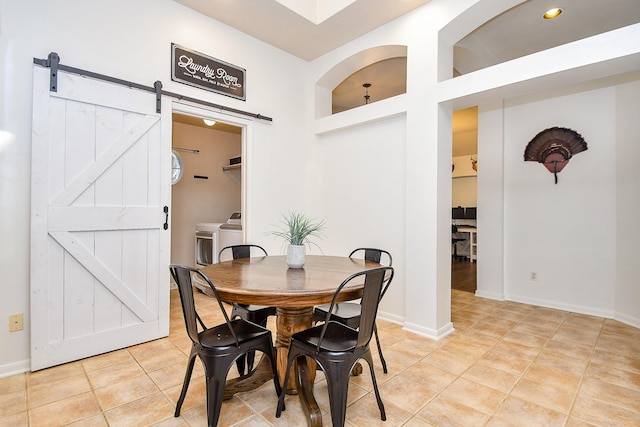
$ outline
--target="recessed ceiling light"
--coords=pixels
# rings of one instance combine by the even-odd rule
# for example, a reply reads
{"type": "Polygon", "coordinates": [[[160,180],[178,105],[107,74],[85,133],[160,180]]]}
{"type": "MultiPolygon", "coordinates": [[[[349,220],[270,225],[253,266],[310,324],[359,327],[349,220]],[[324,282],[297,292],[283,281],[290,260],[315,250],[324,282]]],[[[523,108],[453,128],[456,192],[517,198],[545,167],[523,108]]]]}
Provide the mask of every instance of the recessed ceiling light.
{"type": "Polygon", "coordinates": [[[207,126],[211,126],[215,125],[216,121],[209,119],[203,119],[203,121],[207,126]]]}
{"type": "Polygon", "coordinates": [[[548,10],[541,16],[545,19],[552,19],[558,17],[563,11],[563,9],[559,8],[553,8],[548,10]]]}

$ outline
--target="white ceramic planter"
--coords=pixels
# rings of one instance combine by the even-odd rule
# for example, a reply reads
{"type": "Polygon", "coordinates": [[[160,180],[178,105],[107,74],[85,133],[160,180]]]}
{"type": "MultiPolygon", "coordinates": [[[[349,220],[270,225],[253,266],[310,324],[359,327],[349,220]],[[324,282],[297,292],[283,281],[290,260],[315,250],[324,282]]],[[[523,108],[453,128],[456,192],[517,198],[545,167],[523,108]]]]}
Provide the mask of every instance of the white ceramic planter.
{"type": "Polygon", "coordinates": [[[304,266],[306,258],[306,247],[303,245],[294,245],[290,244],[287,249],[287,263],[290,268],[301,268],[304,266]]]}

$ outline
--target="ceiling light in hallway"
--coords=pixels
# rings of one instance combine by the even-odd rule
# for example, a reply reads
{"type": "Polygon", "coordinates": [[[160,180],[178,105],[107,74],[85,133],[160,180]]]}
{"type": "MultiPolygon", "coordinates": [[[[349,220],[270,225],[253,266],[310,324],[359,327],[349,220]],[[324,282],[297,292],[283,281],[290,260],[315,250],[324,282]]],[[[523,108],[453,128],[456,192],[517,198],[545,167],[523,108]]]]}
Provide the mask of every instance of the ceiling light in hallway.
{"type": "Polygon", "coordinates": [[[553,8],[548,10],[541,16],[545,19],[552,19],[558,17],[562,12],[563,14],[563,9],[559,8],[553,8]]]}

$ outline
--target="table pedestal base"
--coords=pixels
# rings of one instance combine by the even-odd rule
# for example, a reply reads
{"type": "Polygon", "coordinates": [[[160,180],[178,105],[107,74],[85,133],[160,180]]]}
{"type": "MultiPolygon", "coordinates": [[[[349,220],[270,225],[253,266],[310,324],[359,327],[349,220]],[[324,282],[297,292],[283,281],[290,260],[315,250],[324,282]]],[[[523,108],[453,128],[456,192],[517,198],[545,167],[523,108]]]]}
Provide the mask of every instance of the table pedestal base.
{"type": "MultiPolygon", "coordinates": [[[[286,371],[289,345],[291,336],[295,333],[310,328],[313,324],[313,307],[306,307],[302,308],[277,308],[277,329],[276,340],[278,372],[281,384],[283,384],[286,371]]],[[[321,412],[313,395],[313,385],[316,373],[316,364],[314,360],[309,358],[300,358],[292,368],[295,371],[291,373],[289,383],[282,386],[287,388],[287,394],[298,394],[304,411],[308,421],[308,425],[312,427],[322,427],[321,412]]]]}
{"type": "Polygon", "coordinates": [[[269,359],[263,355],[255,368],[250,372],[242,376],[236,378],[230,379],[226,382],[223,394],[223,400],[227,400],[233,397],[233,395],[239,392],[244,392],[253,390],[268,382],[273,381],[273,377],[272,370],[269,359]]]}
{"type": "MultiPolygon", "coordinates": [[[[300,357],[294,365],[287,388],[287,394],[292,395],[298,394],[304,412],[310,427],[322,427],[321,411],[313,395],[313,385],[316,374],[316,363],[312,358],[300,357]]],[[[286,371],[289,345],[291,336],[295,333],[313,326],[313,307],[299,309],[291,308],[277,308],[277,332],[276,336],[277,366],[280,383],[283,384],[286,371]]],[[[252,390],[267,382],[272,381],[271,367],[268,358],[263,356],[253,371],[245,375],[227,381],[224,392],[224,399],[230,399],[235,393],[252,390]]],[[[358,375],[362,373],[362,365],[358,362],[352,371],[352,375],[358,375]]]]}

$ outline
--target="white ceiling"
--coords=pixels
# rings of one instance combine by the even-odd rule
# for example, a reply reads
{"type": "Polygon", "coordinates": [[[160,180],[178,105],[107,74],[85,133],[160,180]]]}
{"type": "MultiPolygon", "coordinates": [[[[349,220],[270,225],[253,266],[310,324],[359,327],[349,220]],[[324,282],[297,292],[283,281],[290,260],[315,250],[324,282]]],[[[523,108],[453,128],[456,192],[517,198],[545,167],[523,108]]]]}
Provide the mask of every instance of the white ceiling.
{"type": "Polygon", "coordinates": [[[458,42],[454,48],[454,68],[462,74],[468,73],[479,69],[608,31],[640,22],[640,0],[529,0],[494,18],[458,42]],[[542,14],[551,7],[560,7],[565,11],[555,19],[547,20],[542,18],[542,14]]]}
{"type": "Polygon", "coordinates": [[[241,134],[242,130],[241,128],[227,123],[220,122],[216,122],[211,126],[206,125],[203,120],[203,117],[198,117],[190,115],[177,113],[173,113],[172,118],[173,122],[175,122],[203,128],[237,134],[241,134]]]}
{"type": "MultiPolygon", "coordinates": [[[[173,0],[307,61],[315,59],[429,2],[428,0],[195,0],[173,0]]],[[[462,40],[457,46],[470,50],[474,60],[490,65],[613,29],[640,22],[640,0],[529,0],[490,21],[462,40]],[[541,15],[551,7],[561,7],[566,11],[555,20],[542,20],[541,15]]],[[[474,67],[459,63],[455,66],[463,73],[474,67]]]]}
{"type": "Polygon", "coordinates": [[[313,60],[429,2],[429,0],[332,0],[243,0],[173,0],[302,59],[309,61],[313,60]],[[327,4],[332,5],[331,9],[323,9],[327,4]]]}
{"type": "MultiPolygon", "coordinates": [[[[173,0],[302,59],[311,61],[429,2],[428,0],[305,0],[173,0]]],[[[492,65],[604,32],[640,22],[640,0],[557,0],[529,0],[484,24],[454,45],[454,75],[464,74],[492,65]],[[565,10],[557,19],[542,20],[542,14],[551,7],[561,7],[565,10]]],[[[351,80],[343,82],[340,89],[338,111],[345,109],[345,105],[362,106],[364,93],[363,82],[371,83],[370,93],[373,102],[405,91],[406,80],[384,78],[389,75],[399,76],[398,72],[389,69],[394,61],[384,61],[376,74],[376,67],[367,67],[351,76],[351,80]],[[396,82],[397,87],[388,87],[389,81],[396,82]]],[[[454,155],[466,155],[475,148],[471,142],[473,129],[477,124],[474,120],[475,109],[454,113],[454,155]]],[[[402,61],[395,61],[401,67],[402,61]]]]}

